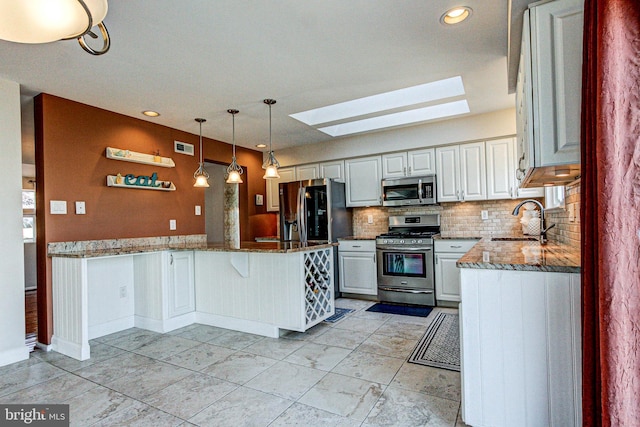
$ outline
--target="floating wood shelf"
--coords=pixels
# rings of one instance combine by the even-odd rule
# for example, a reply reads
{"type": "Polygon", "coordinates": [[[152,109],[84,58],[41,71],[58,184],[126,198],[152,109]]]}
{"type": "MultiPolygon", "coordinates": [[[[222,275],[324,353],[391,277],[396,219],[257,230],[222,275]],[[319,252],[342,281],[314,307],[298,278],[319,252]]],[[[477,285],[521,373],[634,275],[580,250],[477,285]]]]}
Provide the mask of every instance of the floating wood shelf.
{"type": "Polygon", "coordinates": [[[170,181],[155,181],[162,186],[156,187],[136,185],[129,185],[124,183],[116,183],[116,176],[112,175],[107,175],[107,186],[112,187],[148,190],[171,191],[175,191],[176,189],[175,185],[170,181]]]}
{"type": "Polygon", "coordinates": [[[166,167],[168,168],[175,167],[175,163],[171,158],[151,155],[118,148],[106,147],[106,157],[110,159],[145,164],[153,165],[161,167],[166,167]]]}

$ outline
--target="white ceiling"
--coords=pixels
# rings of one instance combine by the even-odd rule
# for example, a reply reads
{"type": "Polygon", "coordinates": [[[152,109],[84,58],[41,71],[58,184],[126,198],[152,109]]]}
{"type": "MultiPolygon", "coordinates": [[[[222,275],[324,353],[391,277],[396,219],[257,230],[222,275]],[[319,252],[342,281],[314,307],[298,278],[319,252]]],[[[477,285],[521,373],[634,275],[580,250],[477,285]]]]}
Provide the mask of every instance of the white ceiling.
{"type": "Polygon", "coordinates": [[[329,136],[288,116],[294,113],[458,75],[462,77],[472,115],[514,107],[514,97],[507,92],[508,0],[467,0],[462,3],[474,9],[471,18],[460,25],[445,28],[438,20],[444,11],[461,3],[454,0],[195,0],[184,1],[154,0],[111,0],[105,22],[112,38],[111,50],[103,56],[95,57],[85,53],[75,41],[63,41],[41,45],[26,45],[0,41],[0,77],[21,83],[25,100],[40,91],[196,134],[199,129],[194,117],[204,117],[203,135],[223,141],[231,142],[231,116],[225,111],[230,107],[241,110],[236,117],[236,143],[254,149],[256,144],[268,142],[268,107],[261,102],[265,98],[275,98],[278,102],[273,107],[273,149],[332,140],[329,136]],[[151,119],[140,115],[146,109],[160,111],[161,117],[151,119]]]}

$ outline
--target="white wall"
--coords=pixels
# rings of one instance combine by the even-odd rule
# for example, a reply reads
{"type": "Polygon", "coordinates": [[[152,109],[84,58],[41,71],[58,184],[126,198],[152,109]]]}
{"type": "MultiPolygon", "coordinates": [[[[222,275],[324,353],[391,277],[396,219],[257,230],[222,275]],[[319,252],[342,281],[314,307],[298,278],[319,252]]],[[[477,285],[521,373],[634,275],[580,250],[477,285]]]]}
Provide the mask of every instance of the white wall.
{"type": "Polygon", "coordinates": [[[21,140],[20,97],[18,83],[0,79],[0,172],[0,198],[2,202],[0,209],[0,326],[0,366],[27,359],[29,355],[25,342],[24,277],[24,261],[22,235],[22,210],[21,199],[22,175],[21,140]]]}
{"type": "Polygon", "coordinates": [[[276,156],[281,165],[285,166],[376,154],[464,142],[487,140],[516,134],[516,118],[515,109],[507,109],[494,112],[466,117],[441,121],[433,123],[359,135],[308,145],[304,145],[276,151],[276,156]]]}

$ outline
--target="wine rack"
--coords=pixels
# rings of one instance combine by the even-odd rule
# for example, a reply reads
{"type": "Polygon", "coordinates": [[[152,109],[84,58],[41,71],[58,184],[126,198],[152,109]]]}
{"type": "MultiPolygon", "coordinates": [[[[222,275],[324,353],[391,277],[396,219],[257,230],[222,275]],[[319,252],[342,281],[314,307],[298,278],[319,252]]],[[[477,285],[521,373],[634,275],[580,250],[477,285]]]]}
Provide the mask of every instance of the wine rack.
{"type": "Polygon", "coordinates": [[[308,328],[320,322],[334,314],[333,277],[333,248],[321,249],[323,250],[304,252],[305,305],[306,320],[306,327],[308,328]]]}

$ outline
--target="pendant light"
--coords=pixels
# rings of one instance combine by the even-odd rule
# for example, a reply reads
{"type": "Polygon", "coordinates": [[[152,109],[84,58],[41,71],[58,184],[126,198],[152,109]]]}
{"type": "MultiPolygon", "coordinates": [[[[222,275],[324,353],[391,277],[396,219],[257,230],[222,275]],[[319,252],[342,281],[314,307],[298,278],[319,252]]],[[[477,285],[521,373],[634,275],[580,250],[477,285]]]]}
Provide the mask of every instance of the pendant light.
{"type": "Polygon", "coordinates": [[[227,172],[226,183],[233,184],[238,184],[243,183],[241,176],[243,173],[243,168],[237,164],[236,159],[235,134],[235,115],[240,111],[236,109],[229,109],[226,111],[232,115],[232,137],[233,151],[232,160],[231,164],[227,168],[227,172]]]}
{"type": "Polygon", "coordinates": [[[269,152],[267,158],[263,164],[262,168],[265,169],[264,179],[273,179],[280,178],[278,171],[280,165],[275,156],[272,149],[272,126],[271,109],[272,105],[276,103],[276,100],[272,99],[264,99],[263,102],[269,106],[269,152]]]}
{"type": "Polygon", "coordinates": [[[107,52],[110,46],[110,40],[108,32],[103,22],[108,10],[107,0],[31,0],[27,1],[5,0],[0,0],[0,39],[13,42],[34,44],[52,42],[60,40],[76,39],[84,50],[93,55],[101,55],[107,52]],[[91,30],[95,25],[99,28],[104,43],[100,50],[96,50],[87,45],[84,38],[86,34],[95,39],[99,37],[91,30]]]}
{"type": "Polygon", "coordinates": [[[200,160],[198,169],[194,173],[194,178],[195,180],[194,187],[198,187],[203,188],[209,187],[208,181],[209,175],[204,169],[203,153],[202,130],[202,123],[207,121],[203,118],[195,118],[195,121],[199,123],[200,127],[199,142],[199,158],[200,160]]]}

